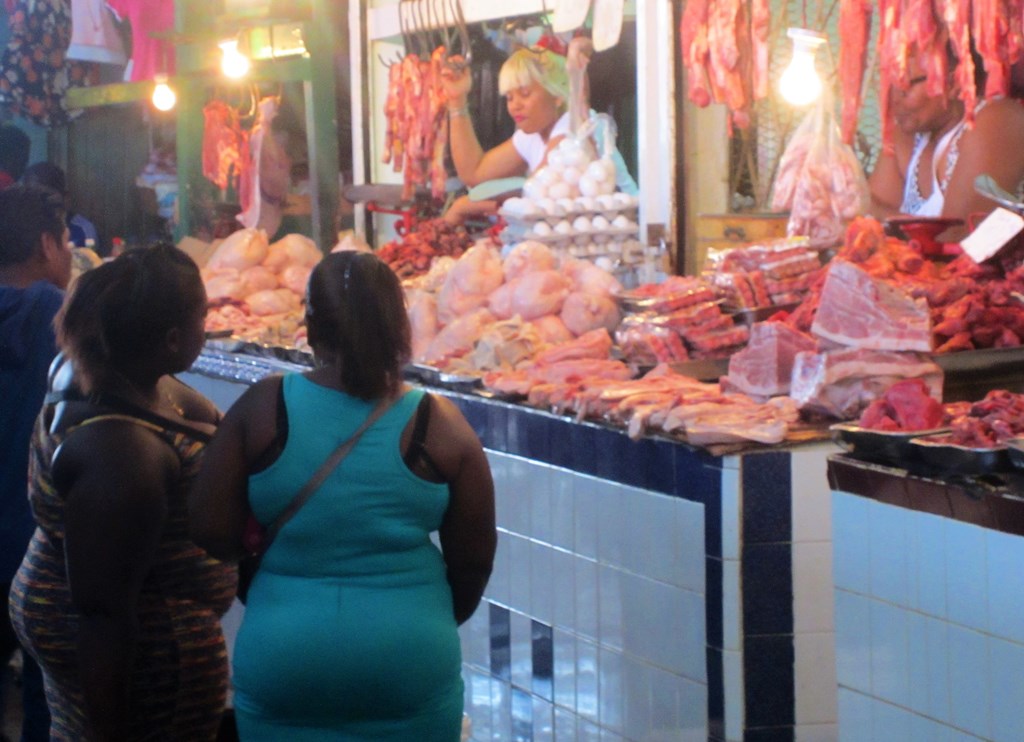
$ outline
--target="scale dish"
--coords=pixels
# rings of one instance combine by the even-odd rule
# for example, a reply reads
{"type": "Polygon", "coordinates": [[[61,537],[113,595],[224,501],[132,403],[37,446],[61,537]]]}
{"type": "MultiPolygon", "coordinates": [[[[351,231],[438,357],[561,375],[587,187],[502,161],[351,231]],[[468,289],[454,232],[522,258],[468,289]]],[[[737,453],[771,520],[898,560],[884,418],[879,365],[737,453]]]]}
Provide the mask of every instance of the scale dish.
{"type": "Polygon", "coordinates": [[[1007,445],[989,448],[973,448],[960,445],[951,442],[949,435],[943,434],[915,438],[910,442],[920,460],[945,474],[982,475],[1006,470],[1012,467],[1007,445]]]}
{"type": "Polygon", "coordinates": [[[885,431],[863,428],[854,423],[838,423],[830,426],[833,438],[837,443],[849,452],[867,459],[897,466],[904,466],[919,459],[917,452],[911,445],[912,441],[923,436],[933,436],[948,432],[948,428],[912,431],[885,431]]]}

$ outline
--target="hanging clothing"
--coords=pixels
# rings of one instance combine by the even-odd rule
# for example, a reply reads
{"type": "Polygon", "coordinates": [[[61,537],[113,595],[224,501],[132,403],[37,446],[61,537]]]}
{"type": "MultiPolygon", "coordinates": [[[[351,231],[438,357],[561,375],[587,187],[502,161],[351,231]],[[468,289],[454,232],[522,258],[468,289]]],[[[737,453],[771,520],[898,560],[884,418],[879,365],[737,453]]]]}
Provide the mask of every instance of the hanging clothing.
{"type": "Polygon", "coordinates": [[[127,58],[121,38],[115,26],[113,16],[104,0],[71,0],[72,28],[71,42],[67,54],[68,59],[120,65],[126,64],[127,58]]]}
{"type": "Polygon", "coordinates": [[[41,126],[48,127],[63,125],[82,111],[68,111],[65,102],[65,93],[70,88],[96,84],[99,78],[98,67],[93,63],[71,62],[66,58],[72,32],[70,0],[13,0],[13,8],[8,17],[10,36],[0,58],[0,104],[6,104],[13,112],[41,126]]]}
{"type": "Polygon", "coordinates": [[[174,0],[107,0],[108,7],[116,14],[121,21],[127,20],[131,26],[132,36],[132,48],[130,81],[150,80],[158,73],[173,75],[175,71],[175,55],[172,40],[158,37],[174,30],[174,0]]]}

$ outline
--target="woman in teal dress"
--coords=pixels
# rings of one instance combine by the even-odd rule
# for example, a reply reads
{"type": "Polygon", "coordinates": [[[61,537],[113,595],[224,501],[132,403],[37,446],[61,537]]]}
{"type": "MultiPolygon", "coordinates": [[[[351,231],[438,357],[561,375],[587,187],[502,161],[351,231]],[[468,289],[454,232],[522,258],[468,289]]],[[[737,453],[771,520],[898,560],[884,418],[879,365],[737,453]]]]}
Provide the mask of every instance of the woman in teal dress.
{"type": "Polygon", "coordinates": [[[265,379],[251,387],[229,411],[209,447],[192,494],[193,538],[217,557],[240,558],[245,521],[251,512],[264,526],[271,523],[336,447],[354,433],[382,399],[392,403],[272,542],[253,581],[234,653],[234,704],[242,741],[294,742],[330,740],[458,741],[464,699],[457,625],[468,619],[478,604],[491,569],[496,542],[492,478],[482,446],[453,403],[404,386],[400,372],[410,355],[410,331],[398,278],[372,254],[347,252],[328,255],[312,272],[307,295],[308,337],[319,364],[313,371],[265,379]],[[439,547],[430,538],[437,531],[439,547]]]}

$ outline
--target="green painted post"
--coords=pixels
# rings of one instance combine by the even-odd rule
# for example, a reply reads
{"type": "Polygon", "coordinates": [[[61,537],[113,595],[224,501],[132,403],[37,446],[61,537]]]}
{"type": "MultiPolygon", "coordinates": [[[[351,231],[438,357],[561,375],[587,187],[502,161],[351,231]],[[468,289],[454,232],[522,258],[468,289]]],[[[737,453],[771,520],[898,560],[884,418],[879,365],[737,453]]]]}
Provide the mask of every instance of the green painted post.
{"type": "Polygon", "coordinates": [[[347,12],[347,2],[335,2],[331,0],[312,0],[312,20],[305,24],[304,41],[311,60],[310,76],[304,83],[307,142],[312,192],[312,237],[323,252],[329,252],[336,240],[340,193],[339,184],[339,158],[337,126],[335,54],[340,52],[336,30],[339,26],[337,12],[347,12]]]}

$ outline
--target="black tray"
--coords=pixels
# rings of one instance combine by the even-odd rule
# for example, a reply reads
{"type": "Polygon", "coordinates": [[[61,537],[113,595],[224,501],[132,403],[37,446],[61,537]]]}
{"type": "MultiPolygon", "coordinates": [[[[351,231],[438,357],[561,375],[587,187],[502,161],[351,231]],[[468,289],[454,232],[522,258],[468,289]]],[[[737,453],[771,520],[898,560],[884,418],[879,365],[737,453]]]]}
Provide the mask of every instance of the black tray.
{"type": "Polygon", "coordinates": [[[864,428],[852,423],[838,423],[830,426],[834,440],[849,452],[857,456],[874,461],[900,466],[919,460],[918,451],[910,444],[915,438],[947,432],[949,428],[943,428],[924,431],[883,431],[864,428]]]}
{"type": "Polygon", "coordinates": [[[944,474],[987,474],[1012,469],[1007,445],[987,448],[976,448],[959,445],[949,442],[947,435],[933,435],[913,439],[910,444],[921,461],[944,474]]]}

